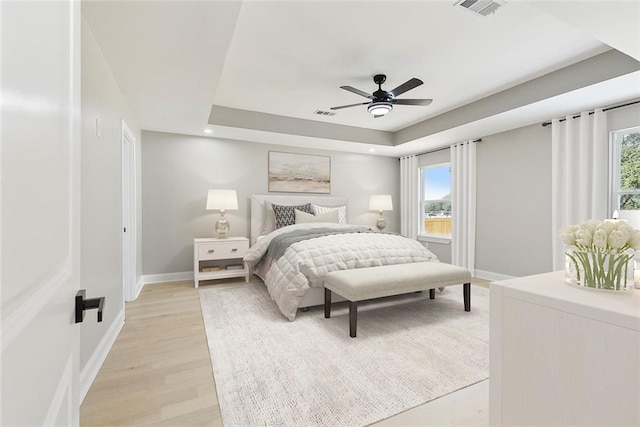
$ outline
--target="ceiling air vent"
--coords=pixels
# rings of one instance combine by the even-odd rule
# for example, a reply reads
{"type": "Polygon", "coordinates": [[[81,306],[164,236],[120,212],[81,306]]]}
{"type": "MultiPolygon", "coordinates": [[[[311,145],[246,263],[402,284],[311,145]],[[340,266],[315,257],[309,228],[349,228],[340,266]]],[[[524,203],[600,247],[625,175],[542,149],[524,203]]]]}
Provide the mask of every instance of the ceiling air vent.
{"type": "Polygon", "coordinates": [[[317,109],[314,113],[315,115],[328,116],[335,116],[336,113],[328,111],[318,110],[317,109]]]}
{"type": "Polygon", "coordinates": [[[496,12],[497,9],[504,5],[504,2],[495,0],[462,0],[455,3],[455,6],[459,6],[469,11],[480,15],[485,17],[496,12]]]}

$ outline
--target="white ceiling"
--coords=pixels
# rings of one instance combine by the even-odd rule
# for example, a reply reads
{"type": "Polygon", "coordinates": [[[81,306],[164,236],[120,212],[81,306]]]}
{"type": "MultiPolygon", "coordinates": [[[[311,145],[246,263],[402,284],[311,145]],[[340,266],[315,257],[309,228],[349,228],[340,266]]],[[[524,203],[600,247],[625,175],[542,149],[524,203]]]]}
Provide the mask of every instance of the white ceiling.
{"type": "Polygon", "coordinates": [[[486,19],[454,6],[455,0],[439,1],[140,1],[84,1],[81,9],[142,129],[199,135],[209,126],[217,137],[359,152],[375,148],[378,155],[402,155],[439,147],[461,139],[472,138],[542,121],[558,115],[640,97],[640,1],[511,1],[486,19]],[[374,119],[363,106],[338,111],[334,117],[314,116],[314,111],[368,100],[338,87],[346,84],[370,93],[376,89],[371,77],[379,72],[387,75],[387,91],[415,76],[425,83],[399,98],[434,98],[430,107],[398,106],[386,117],[374,119]],[[609,51],[613,48],[637,60],[622,57],[602,73],[602,61],[580,62],[609,51]],[[501,99],[514,99],[527,88],[530,93],[506,108],[498,108],[501,99]],[[548,74],[573,64],[575,73],[548,74]],[[597,75],[577,84],[572,75],[597,75]],[[536,95],[552,87],[542,100],[536,95]],[[471,102],[478,115],[469,114],[471,102]]]}

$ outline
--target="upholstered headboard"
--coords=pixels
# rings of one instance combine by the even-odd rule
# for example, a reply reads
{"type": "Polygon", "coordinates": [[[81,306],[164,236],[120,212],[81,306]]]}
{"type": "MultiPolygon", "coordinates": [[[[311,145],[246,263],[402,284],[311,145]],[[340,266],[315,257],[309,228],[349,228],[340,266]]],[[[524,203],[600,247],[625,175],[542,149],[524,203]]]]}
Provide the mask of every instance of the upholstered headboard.
{"type": "Polygon", "coordinates": [[[251,245],[255,244],[257,237],[274,230],[273,217],[273,212],[270,207],[271,203],[278,205],[290,206],[308,203],[312,203],[324,206],[339,206],[348,204],[348,199],[343,197],[304,195],[253,195],[251,198],[251,245]]]}

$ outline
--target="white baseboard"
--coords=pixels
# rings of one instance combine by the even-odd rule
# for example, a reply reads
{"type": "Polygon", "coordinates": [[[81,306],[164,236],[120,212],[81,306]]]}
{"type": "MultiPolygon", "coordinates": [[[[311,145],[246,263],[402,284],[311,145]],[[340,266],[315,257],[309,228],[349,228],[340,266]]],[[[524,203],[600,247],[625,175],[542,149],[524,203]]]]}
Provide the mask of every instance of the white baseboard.
{"type": "Polygon", "coordinates": [[[140,276],[138,281],[136,284],[134,300],[138,298],[143,288],[145,283],[144,280],[144,276],[140,276]]]}
{"type": "Polygon", "coordinates": [[[192,280],[194,279],[193,271],[183,272],[167,273],[144,275],[143,278],[144,285],[157,283],[170,282],[192,280]]]}
{"type": "Polygon", "coordinates": [[[133,295],[129,295],[128,291],[125,294],[125,302],[131,302],[136,300],[139,296],[144,286],[144,277],[140,276],[134,287],[133,291],[133,295]]]}
{"type": "Polygon", "coordinates": [[[491,272],[477,269],[474,269],[474,276],[476,277],[485,279],[493,281],[497,281],[508,280],[516,278],[516,276],[505,275],[505,274],[491,272]]]}
{"type": "Polygon", "coordinates": [[[116,317],[85,366],[81,371],[79,380],[80,384],[80,402],[82,403],[106,358],[110,350],[114,344],[124,324],[124,306],[116,317]]]}

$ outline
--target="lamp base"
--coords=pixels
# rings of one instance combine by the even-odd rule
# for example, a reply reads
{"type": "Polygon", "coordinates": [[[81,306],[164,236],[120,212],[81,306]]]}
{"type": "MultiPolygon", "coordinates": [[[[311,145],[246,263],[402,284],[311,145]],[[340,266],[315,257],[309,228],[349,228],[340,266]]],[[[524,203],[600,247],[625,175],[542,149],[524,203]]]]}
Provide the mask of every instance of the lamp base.
{"type": "Polygon", "coordinates": [[[215,225],[215,230],[219,239],[223,239],[226,238],[230,228],[229,222],[227,220],[224,216],[225,212],[226,211],[222,210],[220,212],[220,217],[217,221],[215,225]]]}
{"type": "Polygon", "coordinates": [[[382,211],[379,211],[379,216],[377,220],[376,226],[379,230],[383,230],[386,226],[386,221],[382,214],[382,211]]]}

